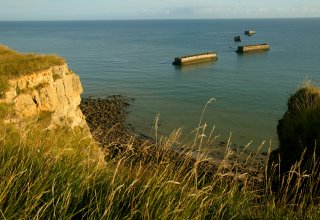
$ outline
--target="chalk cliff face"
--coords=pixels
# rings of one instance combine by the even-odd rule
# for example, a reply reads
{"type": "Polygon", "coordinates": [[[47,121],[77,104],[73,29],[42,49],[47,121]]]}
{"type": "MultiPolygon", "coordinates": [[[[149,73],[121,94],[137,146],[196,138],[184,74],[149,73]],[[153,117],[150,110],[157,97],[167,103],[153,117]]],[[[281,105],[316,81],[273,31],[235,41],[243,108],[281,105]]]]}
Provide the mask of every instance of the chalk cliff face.
{"type": "Polygon", "coordinates": [[[6,103],[13,105],[14,116],[10,120],[22,120],[26,118],[38,115],[42,113],[47,113],[51,115],[51,121],[49,127],[53,128],[59,126],[68,126],[72,128],[78,126],[88,128],[84,117],[79,107],[80,101],[81,101],[80,96],[83,90],[79,77],[68,68],[67,64],[57,66],[53,66],[46,70],[28,74],[9,81],[10,89],[5,94],[4,98],[0,101],[6,103]]]}

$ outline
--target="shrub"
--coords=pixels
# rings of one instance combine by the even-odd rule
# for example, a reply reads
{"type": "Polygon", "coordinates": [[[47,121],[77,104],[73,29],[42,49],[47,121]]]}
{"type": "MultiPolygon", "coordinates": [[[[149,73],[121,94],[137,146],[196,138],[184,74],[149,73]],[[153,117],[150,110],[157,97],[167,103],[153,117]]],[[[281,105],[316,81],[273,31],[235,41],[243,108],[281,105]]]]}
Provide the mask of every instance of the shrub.
{"type": "Polygon", "coordinates": [[[300,160],[303,157],[301,168],[308,170],[308,165],[312,159],[314,151],[317,158],[320,156],[320,150],[317,146],[317,143],[320,143],[320,88],[317,88],[311,85],[307,85],[299,90],[288,99],[288,108],[283,117],[278,123],[277,129],[279,141],[279,150],[281,161],[280,168],[281,166],[281,172],[289,171],[290,167],[300,160]]]}

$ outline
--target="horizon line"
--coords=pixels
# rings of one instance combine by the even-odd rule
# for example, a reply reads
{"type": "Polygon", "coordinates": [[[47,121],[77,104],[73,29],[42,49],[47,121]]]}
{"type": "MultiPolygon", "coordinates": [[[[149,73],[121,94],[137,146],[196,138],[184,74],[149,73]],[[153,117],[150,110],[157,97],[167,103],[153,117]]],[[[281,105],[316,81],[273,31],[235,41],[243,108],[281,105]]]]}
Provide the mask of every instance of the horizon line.
{"type": "Polygon", "coordinates": [[[37,19],[15,20],[0,20],[0,22],[55,22],[62,21],[60,22],[67,21],[142,21],[163,20],[267,20],[280,19],[278,20],[285,19],[316,19],[320,18],[320,16],[318,17],[268,17],[262,18],[258,17],[246,18],[126,18],[106,19],[53,19],[41,20],[37,19]]]}

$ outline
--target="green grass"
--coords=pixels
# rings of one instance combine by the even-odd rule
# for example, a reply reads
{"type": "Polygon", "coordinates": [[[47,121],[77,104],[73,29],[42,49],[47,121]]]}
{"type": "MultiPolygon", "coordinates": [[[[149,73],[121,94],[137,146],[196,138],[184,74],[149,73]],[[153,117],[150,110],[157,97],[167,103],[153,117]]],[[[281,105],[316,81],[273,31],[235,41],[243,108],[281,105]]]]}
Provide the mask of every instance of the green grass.
{"type": "Polygon", "coordinates": [[[50,67],[64,64],[65,60],[55,55],[42,55],[30,53],[19,53],[3,45],[0,45],[0,94],[4,95],[3,94],[8,88],[8,80],[24,75],[47,69],[50,67]]]}
{"type": "MultiPolygon", "coordinates": [[[[313,186],[319,182],[317,176],[308,177],[301,175],[299,177],[292,175],[297,180],[292,187],[290,177],[282,180],[281,194],[275,194],[271,192],[271,183],[267,180],[260,186],[250,184],[250,175],[245,181],[241,181],[234,175],[229,175],[222,167],[218,167],[214,173],[204,173],[201,165],[206,162],[199,158],[194,160],[190,157],[172,157],[173,152],[169,149],[174,145],[179,142],[180,132],[176,131],[170,137],[158,139],[157,144],[144,144],[139,155],[132,149],[130,140],[124,147],[125,151],[114,158],[106,157],[105,164],[101,164],[96,160],[98,153],[96,146],[79,130],[72,131],[67,129],[56,131],[43,130],[43,126],[36,122],[31,122],[24,127],[17,128],[9,125],[2,125],[0,129],[0,215],[4,219],[71,219],[75,218],[94,219],[243,219],[259,218],[264,219],[277,219],[290,218],[294,219],[317,218],[320,214],[320,209],[313,186]],[[151,153],[152,157],[142,156],[151,153]],[[303,183],[305,187],[298,187],[303,183]]],[[[204,147],[209,141],[204,138],[200,133],[194,147],[204,147]]],[[[292,173],[300,173],[297,166],[292,173]]]]}

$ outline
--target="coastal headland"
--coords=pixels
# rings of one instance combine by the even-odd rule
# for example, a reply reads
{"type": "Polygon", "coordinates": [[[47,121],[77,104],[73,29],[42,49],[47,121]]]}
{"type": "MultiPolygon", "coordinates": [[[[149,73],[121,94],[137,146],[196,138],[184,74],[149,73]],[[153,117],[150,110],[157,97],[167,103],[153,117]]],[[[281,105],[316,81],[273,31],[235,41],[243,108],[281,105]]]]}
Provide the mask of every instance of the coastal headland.
{"type": "Polygon", "coordinates": [[[319,179],[316,153],[312,158],[311,153],[314,148],[309,148],[307,158],[302,158],[300,165],[298,158],[303,151],[299,144],[292,151],[298,153],[289,160],[285,164],[287,169],[279,172],[270,173],[270,169],[282,165],[276,160],[278,152],[285,155],[292,150],[290,142],[298,143],[300,139],[309,146],[313,139],[318,140],[318,133],[308,136],[311,127],[318,127],[318,119],[319,90],[312,86],[308,85],[300,90],[289,99],[288,110],[279,123],[278,131],[281,142],[279,150],[274,152],[274,160],[267,165],[267,159],[261,160],[259,151],[253,152],[247,151],[247,146],[232,146],[230,141],[215,143],[216,139],[209,132],[205,131],[206,124],[200,123],[193,141],[186,143],[181,142],[182,131],[178,129],[168,136],[143,137],[134,133],[132,127],[126,123],[126,117],[129,112],[128,108],[134,100],[121,96],[111,96],[103,98],[81,98],[82,88],[80,78],[67,65],[65,60],[55,55],[23,54],[4,46],[0,46],[0,179],[0,215],[5,219],[127,219],[223,219],[238,218],[242,219],[259,218],[276,219],[284,217],[300,218],[304,217],[313,218],[318,217],[319,205],[317,201],[319,179]],[[201,150],[214,145],[219,146],[225,150],[220,160],[215,157],[215,153],[208,154],[201,150]],[[295,130],[304,131],[296,135],[295,130]]]}

